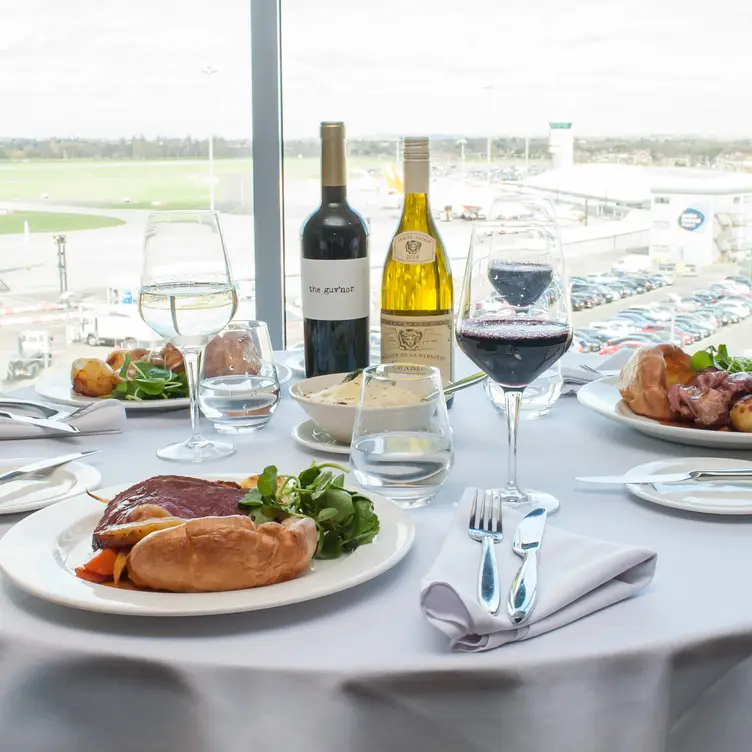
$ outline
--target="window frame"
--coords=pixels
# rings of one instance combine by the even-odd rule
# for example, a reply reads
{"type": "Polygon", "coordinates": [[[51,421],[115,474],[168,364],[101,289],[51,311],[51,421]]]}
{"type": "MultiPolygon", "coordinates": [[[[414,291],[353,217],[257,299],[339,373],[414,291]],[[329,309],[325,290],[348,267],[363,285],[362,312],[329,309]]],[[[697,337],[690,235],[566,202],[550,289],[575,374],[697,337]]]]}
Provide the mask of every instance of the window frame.
{"type": "Polygon", "coordinates": [[[281,0],[250,0],[251,37],[253,208],[256,318],[267,322],[273,347],[277,349],[285,348],[285,272],[282,101],[281,50],[281,0]]]}

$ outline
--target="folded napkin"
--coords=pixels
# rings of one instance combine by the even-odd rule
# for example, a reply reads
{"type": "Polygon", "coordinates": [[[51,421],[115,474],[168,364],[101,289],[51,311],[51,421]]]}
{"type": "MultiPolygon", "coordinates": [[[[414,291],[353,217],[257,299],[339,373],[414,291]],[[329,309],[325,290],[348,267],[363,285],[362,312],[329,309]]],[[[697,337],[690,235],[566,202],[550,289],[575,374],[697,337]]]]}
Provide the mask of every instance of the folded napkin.
{"type": "Polygon", "coordinates": [[[436,560],[421,584],[421,608],[428,621],[447,635],[453,650],[474,652],[492,649],[510,642],[528,639],[558,628],[634,595],[649,584],[655,571],[657,554],[650,550],[595,539],[563,531],[547,521],[538,558],[539,573],[537,602],[528,622],[520,626],[514,625],[506,613],[506,604],[511,584],[523,559],[512,551],[513,535],[523,514],[503,507],[504,540],[495,546],[500,578],[502,605],[498,615],[489,615],[478,602],[476,592],[482,545],[470,539],[467,530],[472,499],[476,489],[470,488],[464,494],[459,504],[448,535],[436,560]]]}
{"type": "Polygon", "coordinates": [[[631,357],[633,350],[621,350],[614,355],[601,362],[587,363],[593,370],[583,368],[581,364],[569,362],[562,364],[562,373],[563,383],[562,394],[576,394],[580,387],[597,379],[613,375],[621,370],[631,357]]]}
{"type": "MultiPolygon", "coordinates": [[[[126,413],[123,404],[119,401],[113,399],[92,403],[69,418],[63,416],[56,419],[79,428],[79,433],[66,433],[32,425],[20,423],[4,417],[0,417],[0,439],[51,438],[60,438],[73,437],[89,434],[119,432],[123,430],[126,419],[126,413]]],[[[10,410],[19,414],[38,417],[37,413],[14,408],[10,410]]],[[[61,407],[61,410],[69,410],[72,414],[75,408],[61,407]]]]}

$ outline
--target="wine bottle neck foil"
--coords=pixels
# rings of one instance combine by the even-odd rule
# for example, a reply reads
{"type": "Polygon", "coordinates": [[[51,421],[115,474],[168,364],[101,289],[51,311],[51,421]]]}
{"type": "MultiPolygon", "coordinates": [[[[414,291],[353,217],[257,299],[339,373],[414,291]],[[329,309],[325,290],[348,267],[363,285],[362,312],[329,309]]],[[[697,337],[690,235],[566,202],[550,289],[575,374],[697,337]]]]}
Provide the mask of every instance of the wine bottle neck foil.
{"type": "Polygon", "coordinates": [[[321,171],[322,187],[344,187],[346,183],[345,134],[344,123],[322,123],[321,128],[322,152],[321,171]]]}

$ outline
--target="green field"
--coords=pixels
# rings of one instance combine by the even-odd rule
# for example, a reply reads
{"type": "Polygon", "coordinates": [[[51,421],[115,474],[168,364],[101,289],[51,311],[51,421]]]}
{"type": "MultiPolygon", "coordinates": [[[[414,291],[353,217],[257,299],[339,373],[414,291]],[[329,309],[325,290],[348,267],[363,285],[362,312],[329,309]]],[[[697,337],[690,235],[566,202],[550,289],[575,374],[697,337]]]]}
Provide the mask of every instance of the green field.
{"type": "MultiPolygon", "coordinates": [[[[182,209],[205,208],[209,205],[209,169],[207,160],[155,161],[87,161],[40,160],[23,162],[0,162],[0,202],[24,201],[123,209],[135,208],[142,209],[182,209]]],[[[252,171],[252,161],[248,159],[228,159],[215,161],[215,173],[221,182],[216,195],[221,198],[223,179],[243,180],[249,187],[252,171]]],[[[316,179],[319,174],[319,160],[314,158],[289,158],[285,160],[285,180],[316,179]]],[[[375,167],[380,164],[378,159],[354,158],[349,161],[350,170],[375,167]]]]}
{"type": "Polygon", "coordinates": [[[82,214],[47,212],[25,211],[19,211],[6,214],[0,214],[0,234],[24,233],[24,223],[28,221],[30,233],[44,233],[94,229],[114,226],[124,224],[122,220],[105,216],[82,214]]]}

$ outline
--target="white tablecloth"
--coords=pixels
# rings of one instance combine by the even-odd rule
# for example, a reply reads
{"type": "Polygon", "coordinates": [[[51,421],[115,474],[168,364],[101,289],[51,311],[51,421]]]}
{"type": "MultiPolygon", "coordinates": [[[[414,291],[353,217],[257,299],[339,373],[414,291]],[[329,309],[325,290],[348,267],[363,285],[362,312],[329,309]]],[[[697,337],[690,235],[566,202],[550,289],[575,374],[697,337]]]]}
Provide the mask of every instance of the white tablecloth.
{"type": "MultiPolygon", "coordinates": [[[[662,457],[713,455],[713,450],[677,446],[644,437],[587,412],[571,397],[563,397],[548,417],[521,423],[520,480],[558,495],[562,508],[550,523],[585,534],[652,547],[660,553],[655,581],[641,596],[537,639],[481,654],[450,654],[446,638],[424,621],[418,606],[418,584],[437,553],[451,516],[451,505],[466,485],[498,486],[506,452],[505,427],[478,387],[458,394],[451,415],[456,437],[456,465],[449,482],[431,507],[413,512],[417,533],[414,549],[399,566],[372,582],[329,598],[269,611],[218,617],[171,619],[128,618],[81,612],[45,603],[2,582],[0,586],[0,750],[10,752],[228,752],[305,749],[309,752],[455,752],[495,750],[522,752],[741,752],[752,748],[752,663],[752,601],[747,584],[752,567],[752,519],[695,516],[656,507],[629,497],[626,491],[578,487],[572,476],[619,473],[639,463],[662,457]]],[[[0,443],[0,456],[53,455],[73,447],[105,449],[96,460],[107,485],[138,480],[150,474],[197,470],[160,462],[155,448],[187,433],[187,412],[131,416],[125,434],[74,439],[0,443]]],[[[267,430],[239,438],[237,455],[206,467],[208,471],[253,472],[270,463],[296,472],[314,457],[287,438],[293,425],[305,416],[287,396],[267,430]]],[[[6,531],[18,518],[1,517],[0,532],[6,531]]]]}

